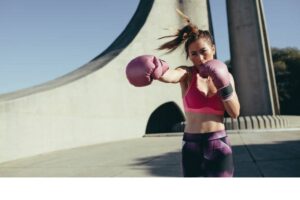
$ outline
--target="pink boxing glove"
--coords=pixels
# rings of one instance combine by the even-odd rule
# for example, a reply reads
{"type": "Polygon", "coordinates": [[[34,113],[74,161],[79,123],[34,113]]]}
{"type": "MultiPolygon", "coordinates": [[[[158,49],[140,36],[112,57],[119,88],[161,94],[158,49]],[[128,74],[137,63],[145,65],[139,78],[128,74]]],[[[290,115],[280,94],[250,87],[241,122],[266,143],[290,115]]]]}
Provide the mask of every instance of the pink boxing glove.
{"type": "Polygon", "coordinates": [[[230,83],[230,75],[228,71],[227,66],[222,62],[218,60],[214,59],[213,59],[199,66],[198,70],[200,75],[201,76],[205,78],[209,76],[211,77],[214,84],[218,91],[219,96],[221,97],[223,101],[229,100],[233,93],[233,89],[231,84],[230,83]]]}
{"type": "Polygon", "coordinates": [[[153,79],[159,79],[169,68],[168,64],[164,61],[159,59],[154,56],[150,55],[143,55],[135,58],[129,62],[126,68],[126,74],[127,78],[131,84],[137,87],[139,87],[146,86],[151,84],[153,79]]]}

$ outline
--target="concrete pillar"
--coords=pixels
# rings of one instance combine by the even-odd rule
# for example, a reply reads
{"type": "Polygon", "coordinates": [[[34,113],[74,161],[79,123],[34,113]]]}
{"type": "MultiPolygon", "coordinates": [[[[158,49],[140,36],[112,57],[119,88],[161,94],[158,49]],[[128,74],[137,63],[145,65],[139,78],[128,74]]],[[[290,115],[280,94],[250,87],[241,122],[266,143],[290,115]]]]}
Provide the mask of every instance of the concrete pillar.
{"type": "Polygon", "coordinates": [[[261,0],[227,0],[227,9],[231,57],[231,63],[233,67],[233,75],[235,79],[237,92],[241,103],[241,116],[252,115],[270,115],[279,114],[279,104],[273,66],[270,49],[268,42],[266,27],[264,21],[264,15],[261,0]]]}
{"type": "Polygon", "coordinates": [[[210,13],[209,1],[207,0],[179,0],[178,3],[179,9],[189,16],[192,22],[198,26],[198,28],[205,30],[209,30],[212,32],[211,14],[210,13]]]}

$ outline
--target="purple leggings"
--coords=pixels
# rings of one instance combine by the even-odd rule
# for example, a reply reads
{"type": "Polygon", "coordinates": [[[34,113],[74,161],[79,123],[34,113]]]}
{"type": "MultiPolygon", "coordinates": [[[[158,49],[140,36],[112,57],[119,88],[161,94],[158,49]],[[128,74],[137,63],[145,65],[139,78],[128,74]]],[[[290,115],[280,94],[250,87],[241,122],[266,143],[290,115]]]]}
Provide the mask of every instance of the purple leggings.
{"type": "Polygon", "coordinates": [[[211,132],[203,134],[198,134],[184,133],[183,139],[182,156],[182,162],[183,176],[186,177],[232,177],[234,169],[233,163],[232,150],[228,139],[225,130],[221,130],[223,131],[211,132]]]}

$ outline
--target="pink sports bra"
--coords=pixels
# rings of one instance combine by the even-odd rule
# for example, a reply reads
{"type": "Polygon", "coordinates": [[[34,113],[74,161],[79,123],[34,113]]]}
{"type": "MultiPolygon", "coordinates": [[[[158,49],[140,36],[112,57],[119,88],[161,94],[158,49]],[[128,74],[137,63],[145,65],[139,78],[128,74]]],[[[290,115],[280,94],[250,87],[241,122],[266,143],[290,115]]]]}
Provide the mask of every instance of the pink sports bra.
{"type": "Polygon", "coordinates": [[[185,112],[201,113],[208,114],[223,115],[225,111],[224,105],[218,95],[216,94],[210,97],[203,95],[205,94],[196,87],[197,76],[196,78],[197,72],[193,68],[192,73],[192,80],[183,98],[183,101],[185,112]]]}

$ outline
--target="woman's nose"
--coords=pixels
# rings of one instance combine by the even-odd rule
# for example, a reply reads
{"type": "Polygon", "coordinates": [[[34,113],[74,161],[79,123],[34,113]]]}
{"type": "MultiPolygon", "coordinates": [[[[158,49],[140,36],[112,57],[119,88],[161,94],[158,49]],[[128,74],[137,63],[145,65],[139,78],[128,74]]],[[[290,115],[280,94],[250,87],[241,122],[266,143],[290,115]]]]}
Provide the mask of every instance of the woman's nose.
{"type": "Polygon", "coordinates": [[[201,63],[202,64],[203,64],[205,60],[203,55],[199,54],[198,58],[201,63]]]}

